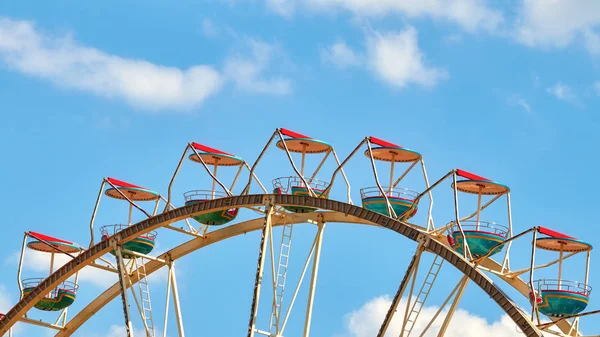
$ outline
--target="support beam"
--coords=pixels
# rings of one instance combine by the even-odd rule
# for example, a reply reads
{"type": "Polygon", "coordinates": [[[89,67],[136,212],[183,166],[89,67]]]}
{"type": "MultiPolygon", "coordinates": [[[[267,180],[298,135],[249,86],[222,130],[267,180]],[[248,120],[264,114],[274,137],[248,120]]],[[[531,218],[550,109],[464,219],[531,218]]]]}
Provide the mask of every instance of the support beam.
{"type": "Polygon", "coordinates": [[[423,251],[422,247],[419,246],[411,261],[401,282],[399,287],[381,326],[379,331],[376,337],[384,337],[385,334],[390,324],[400,302],[409,280],[418,268],[420,257],[423,251]]]}
{"type": "Polygon", "coordinates": [[[172,260],[171,265],[171,269],[170,274],[172,285],[173,297],[176,316],[178,327],[179,337],[185,337],[182,315],[181,314],[180,301],[178,291],[178,287],[176,279],[176,275],[174,262],[172,260]]]}
{"type": "MultiPolygon", "coordinates": [[[[409,317],[411,304],[412,296],[414,290],[414,286],[416,281],[418,269],[418,265],[417,265],[413,273],[410,288],[408,295],[404,316],[401,329],[400,337],[404,337],[404,334],[406,330],[406,325],[409,317]]],[[[417,298],[415,298],[416,302],[417,298]]]]}
{"type": "Polygon", "coordinates": [[[438,337],[443,337],[450,323],[462,296],[466,287],[468,283],[468,277],[464,276],[461,281],[455,297],[440,329],[438,333],[438,337]]]}
{"type": "Polygon", "coordinates": [[[163,337],[167,337],[168,315],[169,311],[169,307],[170,295],[172,283],[172,266],[173,266],[171,261],[169,261],[168,266],[168,275],[167,284],[166,295],[165,308],[165,312],[163,326],[163,337]]]}
{"type": "Polygon", "coordinates": [[[287,324],[289,318],[294,305],[296,299],[303,281],[310,262],[312,258],[317,242],[319,236],[315,236],[315,238],[312,244],[304,265],[293,295],[287,311],[280,329],[276,337],[281,337],[287,324]]]}
{"type": "Polygon", "coordinates": [[[127,333],[126,337],[133,337],[133,327],[130,318],[129,306],[126,293],[127,285],[125,280],[126,276],[126,269],[123,262],[122,251],[120,245],[116,245],[115,250],[119,280],[119,282],[121,289],[121,294],[123,305],[125,324],[127,333]]]}
{"type": "Polygon", "coordinates": [[[437,318],[443,310],[447,304],[457,291],[462,287],[462,282],[468,277],[464,276],[463,276],[452,291],[445,300],[439,308],[438,310],[423,330],[419,336],[420,337],[424,337],[429,328],[431,327],[437,318]]]}
{"type": "Polygon", "coordinates": [[[322,220],[321,216],[318,223],[318,229],[316,245],[315,249],[315,253],[313,261],[313,266],[310,285],[308,299],[304,331],[303,337],[308,337],[310,333],[310,327],[312,316],[312,312],[314,301],[318,271],[323,234],[325,228],[325,224],[322,220]]]}
{"type": "Polygon", "coordinates": [[[52,329],[60,331],[64,330],[64,327],[53,324],[47,323],[40,320],[35,320],[30,318],[24,317],[23,317],[19,319],[19,322],[21,322],[46,328],[52,329]]]}
{"type": "Polygon", "coordinates": [[[258,314],[258,310],[260,295],[260,291],[262,283],[262,279],[264,271],[265,255],[270,233],[271,223],[271,217],[274,209],[274,205],[268,205],[264,221],[264,225],[262,231],[261,243],[259,252],[258,263],[255,280],[254,294],[251,309],[251,314],[247,337],[254,337],[256,326],[256,318],[258,314]]]}

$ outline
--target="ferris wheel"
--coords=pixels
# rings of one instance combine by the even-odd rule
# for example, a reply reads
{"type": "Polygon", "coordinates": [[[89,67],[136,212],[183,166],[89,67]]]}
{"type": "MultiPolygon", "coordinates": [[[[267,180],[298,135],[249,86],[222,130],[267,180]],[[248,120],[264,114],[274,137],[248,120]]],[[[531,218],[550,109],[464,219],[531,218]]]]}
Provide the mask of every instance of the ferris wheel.
{"type": "MultiPolygon", "coordinates": [[[[402,240],[413,243],[415,250],[376,336],[445,336],[469,282],[475,285],[514,322],[516,333],[526,336],[582,336],[581,330],[598,329],[596,325],[582,327],[582,318],[599,312],[586,310],[590,297],[589,273],[591,244],[545,227],[513,229],[509,187],[487,178],[459,169],[452,170],[431,184],[422,155],[418,152],[375,137],[365,137],[346,158],[341,159],[330,143],[282,128],[275,130],[252,165],[238,156],[195,142],[187,144],[164,195],[151,189],[113,178],[103,178],[89,225],[90,243],[86,247],[36,231],[25,232],[17,274],[20,299],[7,313],[0,315],[0,336],[11,336],[15,323],[30,324],[46,328],[57,337],[71,336],[98,312],[114,300],[122,302],[123,320],[127,337],[134,337],[134,325],[148,337],[166,336],[170,324],[176,326],[177,336],[202,334],[186,327],[185,321],[194,318],[181,309],[186,300],[179,291],[175,265],[177,260],[204,248],[250,232],[260,232],[253,285],[247,289],[251,296],[246,336],[310,336],[324,234],[328,223],[374,226],[402,236],[402,240]],[[82,268],[92,268],[117,276],[117,281],[91,300],[78,298],[78,293],[87,291],[78,284],[82,268]],[[256,173],[267,152],[273,146],[284,153],[293,175],[282,177],[268,177],[272,186],[267,186],[256,173]],[[432,318],[421,314],[433,289],[444,281],[443,269],[458,271],[462,276],[432,318]],[[366,173],[347,171],[347,163],[366,159],[372,170],[372,186],[360,186],[358,204],[352,201],[351,177],[366,173]],[[128,205],[128,213],[120,218],[115,214],[113,223],[96,228],[96,218],[104,196],[128,205]],[[180,198],[172,193],[180,171],[193,169],[202,172],[207,186],[192,187],[180,198]],[[28,263],[28,250],[49,255],[49,274],[25,279],[22,272],[28,263]],[[435,226],[433,194],[451,190],[453,217],[440,219],[444,225],[435,226]],[[316,225],[316,233],[308,252],[293,247],[294,227],[303,224],[316,225]],[[299,278],[292,283],[288,276],[292,253],[306,257],[299,278]],[[167,290],[153,288],[147,277],[163,268],[167,269],[167,290]],[[579,254],[585,255],[581,275],[572,275],[574,269],[563,270],[565,261],[579,254]],[[178,233],[179,243],[156,252],[161,233],[178,233]],[[506,202],[503,219],[487,219],[486,208],[506,202]],[[528,255],[511,253],[511,247],[516,241],[528,246],[528,255]],[[290,332],[289,323],[293,315],[302,317],[302,327],[290,332]],[[552,252],[557,258],[540,262],[538,251],[552,252]],[[467,200],[475,202],[467,216],[458,213],[467,200]],[[152,304],[155,296],[167,296],[164,309],[152,304]],[[133,211],[140,211],[146,219],[133,224],[133,211]],[[512,269],[511,258],[527,264],[526,268],[512,269]],[[520,301],[511,300],[506,289],[524,296],[520,301]],[[57,255],[69,260],[58,268],[54,268],[57,255]],[[535,277],[543,271],[558,275],[551,279],[535,277]],[[410,174],[421,186],[406,186],[410,174]],[[309,288],[304,297],[298,289],[306,282],[309,288]],[[75,312],[69,310],[76,301],[84,301],[75,312]],[[339,194],[345,198],[333,199],[334,185],[339,194]],[[175,323],[169,322],[171,306],[174,311],[175,323]],[[238,220],[243,212],[251,216],[249,220],[238,220]],[[413,223],[419,213],[423,221],[413,223]],[[392,329],[392,320],[400,323],[392,329]],[[335,168],[325,173],[326,166],[335,168]],[[469,194],[473,199],[462,199],[469,194]]],[[[231,322],[245,327],[246,322],[231,322]]]]}

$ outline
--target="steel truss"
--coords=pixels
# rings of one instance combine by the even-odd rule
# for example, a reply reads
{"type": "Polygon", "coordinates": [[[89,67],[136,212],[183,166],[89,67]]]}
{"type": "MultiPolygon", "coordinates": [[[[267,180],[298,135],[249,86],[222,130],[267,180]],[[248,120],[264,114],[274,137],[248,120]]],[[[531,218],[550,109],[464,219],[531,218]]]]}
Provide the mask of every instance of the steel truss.
{"type": "MultiPolygon", "coordinates": [[[[227,238],[254,230],[263,230],[256,279],[255,293],[248,332],[250,336],[256,334],[256,317],[269,238],[273,227],[288,224],[306,223],[312,221],[318,224],[318,232],[314,249],[313,271],[311,279],[311,287],[305,319],[304,337],[310,334],[311,309],[314,304],[314,295],[318,269],[319,248],[322,243],[322,235],[325,223],[334,222],[369,224],[387,228],[419,243],[420,250],[431,252],[463,272],[465,276],[452,294],[455,298],[451,306],[456,306],[466,284],[469,280],[490,295],[511,318],[523,332],[525,336],[541,336],[539,330],[491,280],[481,272],[482,268],[504,275],[503,266],[488,258],[476,262],[467,260],[449,248],[448,244],[415,225],[407,224],[357,206],[337,201],[314,197],[282,195],[242,195],[207,201],[203,203],[180,207],[147,219],[124,229],[110,239],[99,242],[67,263],[38,285],[34,291],[25,296],[0,321],[0,335],[7,333],[15,322],[23,320],[24,315],[43,295],[47,290],[55,288],[59,283],[78,272],[83,266],[94,265],[103,255],[115,249],[118,262],[115,268],[120,276],[119,282],[111,287],[69,321],[64,328],[57,332],[56,337],[68,337],[95,312],[120,294],[124,302],[125,322],[132,332],[128,302],[125,290],[142,278],[134,273],[128,276],[120,254],[122,244],[142,234],[200,214],[232,207],[266,207],[268,216],[262,218],[240,223],[210,232],[201,237],[196,237],[154,259],[148,258],[144,266],[147,276],[164,266],[166,261],[169,268],[169,288],[173,291],[180,336],[183,336],[183,323],[180,310],[173,261],[200,248],[227,238]],[[326,212],[290,215],[287,219],[273,215],[275,205],[289,205],[318,208],[326,212]]],[[[517,277],[504,277],[513,287],[523,294],[528,285],[517,277]]],[[[404,279],[401,288],[406,288],[408,282],[414,282],[408,274],[404,279]]],[[[562,331],[570,323],[564,320],[556,324],[562,331]]],[[[284,319],[277,336],[282,335],[286,319],[284,319]]],[[[409,269],[418,268],[418,264],[414,261],[409,269]]],[[[106,272],[114,272],[112,267],[108,267],[106,272]]]]}

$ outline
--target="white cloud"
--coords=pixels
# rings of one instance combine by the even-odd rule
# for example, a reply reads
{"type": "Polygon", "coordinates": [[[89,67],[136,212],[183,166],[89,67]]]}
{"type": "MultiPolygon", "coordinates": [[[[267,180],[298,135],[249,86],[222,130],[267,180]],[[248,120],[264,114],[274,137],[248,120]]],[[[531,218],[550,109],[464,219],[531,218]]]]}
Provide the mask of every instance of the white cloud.
{"type": "Polygon", "coordinates": [[[6,287],[2,284],[0,284],[0,313],[2,314],[6,314],[6,312],[12,308],[14,303],[12,299],[9,295],[10,293],[6,287]]]}
{"type": "MultiPolygon", "coordinates": [[[[238,89],[254,93],[285,94],[291,92],[291,80],[281,77],[263,78],[271,63],[275,48],[267,43],[251,40],[250,51],[243,55],[232,56],[226,60],[224,73],[211,66],[197,65],[184,69],[156,64],[140,59],[125,58],[107,53],[92,47],[85,46],[73,40],[70,35],[56,36],[46,34],[38,29],[30,22],[0,17],[0,64],[4,63],[10,69],[49,81],[57,85],[98,95],[123,100],[134,106],[152,111],[169,110],[187,110],[201,106],[206,99],[217,94],[228,80],[233,82],[238,89]]],[[[236,33],[229,28],[219,26],[207,19],[202,22],[201,32],[208,37],[218,37],[223,33],[230,37],[236,33]]]]}
{"type": "MultiPolygon", "coordinates": [[[[507,315],[503,315],[500,320],[490,323],[483,318],[463,310],[459,309],[455,313],[445,336],[450,337],[512,337],[523,336],[517,331],[515,323],[507,315]]],[[[378,297],[366,303],[360,308],[347,314],[345,330],[339,337],[371,337],[376,335],[391,304],[390,297],[378,297]]],[[[439,307],[431,306],[424,306],[411,334],[418,337],[429,321],[433,318],[439,307]]],[[[400,336],[406,303],[403,298],[387,331],[386,336],[400,336]]],[[[447,311],[443,311],[424,336],[429,337],[436,337],[447,311]]]]}
{"type": "Polygon", "coordinates": [[[321,57],[324,62],[330,63],[334,65],[339,68],[345,68],[359,65],[363,62],[361,57],[356,53],[343,41],[338,41],[329,46],[321,51],[321,57]]]}
{"type": "Polygon", "coordinates": [[[595,31],[600,23],[600,2],[595,0],[582,0],[578,1],[566,0],[524,0],[519,11],[519,17],[516,27],[516,39],[525,45],[552,48],[562,48],[579,39],[583,40],[585,45],[590,52],[600,55],[600,39],[595,31]]]}
{"type": "Polygon", "coordinates": [[[296,4],[296,0],[265,0],[269,8],[276,13],[285,17],[290,17],[293,13],[295,9],[296,4]]]}
{"type": "Polygon", "coordinates": [[[427,66],[424,56],[419,48],[417,38],[417,31],[412,26],[403,31],[387,33],[374,32],[367,37],[367,51],[368,65],[373,72],[379,77],[390,84],[394,86],[402,88],[412,83],[429,87],[448,77],[447,70],[427,66]]]}
{"type": "Polygon", "coordinates": [[[153,110],[190,108],[198,106],[208,98],[220,90],[223,80],[218,71],[207,65],[197,65],[184,70],[174,67],[158,65],[142,60],[125,58],[108,54],[100,50],[82,45],[72,40],[70,36],[62,36],[56,37],[43,34],[31,22],[0,18],[0,59],[12,69],[53,82],[59,85],[92,93],[102,96],[120,98],[133,105],[153,110]]]}
{"type": "Polygon", "coordinates": [[[202,34],[206,37],[211,38],[215,38],[219,36],[219,29],[215,23],[212,20],[208,19],[203,19],[201,29],[202,34]]]}
{"type": "Polygon", "coordinates": [[[530,104],[523,98],[519,96],[511,96],[506,100],[508,100],[508,104],[512,106],[518,106],[520,107],[528,113],[532,113],[532,109],[530,104]]]}
{"type": "Polygon", "coordinates": [[[245,42],[250,51],[250,56],[237,54],[232,56],[226,61],[225,68],[225,74],[228,80],[232,81],[238,89],[253,93],[264,93],[282,95],[287,94],[291,92],[291,82],[288,78],[282,77],[264,77],[264,73],[278,51],[278,48],[265,42],[254,39],[249,39],[245,42]]]}
{"type": "Polygon", "coordinates": [[[341,69],[353,66],[360,66],[364,67],[380,79],[394,87],[403,88],[413,84],[428,87],[435,86],[438,82],[447,78],[448,74],[445,69],[433,67],[427,64],[426,58],[419,48],[417,30],[410,26],[404,30],[396,32],[382,32],[370,29],[366,29],[365,41],[366,47],[364,54],[355,52],[343,41],[338,41],[321,51],[321,57],[324,62],[330,63],[341,69]]]}
{"type": "Polygon", "coordinates": [[[560,100],[574,104],[580,106],[581,104],[577,96],[573,90],[567,85],[560,82],[557,82],[556,84],[546,89],[547,93],[548,93],[560,100]]]}
{"type": "Polygon", "coordinates": [[[270,8],[277,11],[278,7],[271,3],[286,3],[288,7],[293,8],[295,3],[313,11],[329,13],[333,10],[338,9],[346,10],[358,16],[383,16],[393,14],[400,14],[411,18],[430,17],[455,23],[468,31],[486,30],[493,31],[502,23],[503,17],[499,11],[487,7],[483,0],[406,0],[400,1],[394,0],[278,0],[267,0],[270,8]]]}

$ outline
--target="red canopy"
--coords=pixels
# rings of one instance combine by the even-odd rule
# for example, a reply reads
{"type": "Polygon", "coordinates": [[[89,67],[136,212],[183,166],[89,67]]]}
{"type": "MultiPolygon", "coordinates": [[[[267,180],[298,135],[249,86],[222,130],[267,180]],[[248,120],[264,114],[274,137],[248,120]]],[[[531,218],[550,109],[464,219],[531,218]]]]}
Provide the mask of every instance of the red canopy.
{"type": "Polygon", "coordinates": [[[551,230],[547,228],[543,227],[539,226],[541,227],[538,227],[538,232],[545,235],[556,238],[572,239],[576,239],[574,237],[568,236],[564,234],[551,230]]]}
{"type": "Polygon", "coordinates": [[[485,178],[481,176],[476,175],[472,173],[459,169],[457,169],[456,172],[457,175],[468,179],[471,180],[479,180],[490,181],[490,179],[485,178]]]}
{"type": "Polygon", "coordinates": [[[391,147],[400,148],[401,146],[391,143],[375,137],[371,136],[369,137],[369,141],[377,145],[379,145],[385,147],[391,147]]]}
{"type": "Polygon", "coordinates": [[[63,240],[45,235],[38,233],[29,231],[28,234],[32,237],[36,239],[45,241],[50,242],[55,242],[68,244],[72,245],[74,243],[63,240]]]}
{"type": "Polygon", "coordinates": [[[280,132],[284,135],[288,136],[292,138],[301,138],[312,139],[311,137],[294,132],[290,130],[284,128],[280,128],[280,132]]]}
{"type": "Polygon", "coordinates": [[[106,179],[114,185],[122,187],[127,187],[136,188],[147,189],[142,187],[128,183],[117,179],[111,178],[110,177],[106,179]]]}
{"type": "Polygon", "coordinates": [[[194,142],[192,142],[192,146],[196,149],[207,153],[213,153],[222,154],[226,155],[233,156],[232,154],[221,151],[217,149],[213,148],[194,142]]]}

